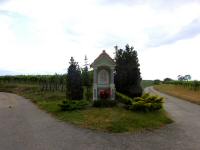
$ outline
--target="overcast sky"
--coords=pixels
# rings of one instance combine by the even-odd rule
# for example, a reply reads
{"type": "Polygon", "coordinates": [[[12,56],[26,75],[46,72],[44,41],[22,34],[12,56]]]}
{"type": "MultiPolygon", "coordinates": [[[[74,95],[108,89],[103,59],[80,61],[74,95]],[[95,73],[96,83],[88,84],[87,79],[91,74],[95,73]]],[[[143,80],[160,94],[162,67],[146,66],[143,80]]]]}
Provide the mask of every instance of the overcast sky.
{"type": "Polygon", "coordinates": [[[71,56],[82,66],[84,62],[84,56],[87,55],[90,64],[105,48],[107,53],[114,57],[114,46],[117,45],[122,49],[127,43],[132,46],[137,50],[143,80],[144,79],[162,79],[166,77],[170,77],[176,79],[177,75],[191,74],[192,79],[200,79],[200,0],[105,0],[12,0],[0,0],[0,75],[9,74],[42,74],[65,73],[71,56]]]}

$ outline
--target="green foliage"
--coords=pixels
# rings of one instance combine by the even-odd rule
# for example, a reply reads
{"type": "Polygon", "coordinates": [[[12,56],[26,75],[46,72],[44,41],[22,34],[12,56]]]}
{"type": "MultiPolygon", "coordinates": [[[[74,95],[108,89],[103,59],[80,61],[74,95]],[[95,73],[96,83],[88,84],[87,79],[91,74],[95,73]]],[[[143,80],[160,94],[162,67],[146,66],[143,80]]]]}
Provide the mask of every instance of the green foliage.
{"type": "Polygon", "coordinates": [[[67,99],[75,100],[79,100],[83,99],[83,90],[82,85],[81,72],[77,62],[74,61],[73,57],[71,57],[70,61],[70,65],[68,69],[67,80],[67,99]]]}
{"type": "Polygon", "coordinates": [[[157,85],[161,84],[162,83],[161,80],[157,79],[155,81],[154,79],[154,84],[157,85]]]}
{"type": "Polygon", "coordinates": [[[146,106],[144,101],[138,101],[136,102],[132,102],[132,105],[131,105],[127,107],[129,110],[138,111],[146,111],[147,106],[146,106]]]}
{"type": "Polygon", "coordinates": [[[70,111],[84,109],[89,105],[89,102],[85,100],[65,100],[61,102],[63,103],[58,105],[60,106],[60,107],[62,111],[70,111]]]}
{"type": "Polygon", "coordinates": [[[93,103],[93,107],[112,107],[116,106],[116,101],[112,100],[95,100],[93,103]]]}
{"type": "Polygon", "coordinates": [[[90,77],[88,70],[88,69],[87,65],[83,70],[82,68],[82,80],[83,86],[90,87],[91,86],[91,82],[90,77]]]}
{"type": "Polygon", "coordinates": [[[177,77],[179,81],[187,81],[191,80],[191,75],[187,75],[181,76],[183,75],[178,75],[177,77]]]}
{"type": "Polygon", "coordinates": [[[185,81],[179,80],[177,81],[172,81],[165,83],[167,84],[171,84],[175,85],[182,86],[185,88],[187,88],[195,91],[200,90],[200,81],[195,80],[193,81],[185,81]]]}
{"type": "Polygon", "coordinates": [[[165,78],[163,81],[164,84],[170,82],[174,80],[170,78],[169,78],[165,78]]]}
{"type": "Polygon", "coordinates": [[[141,97],[137,97],[132,100],[132,104],[127,107],[129,109],[135,111],[144,111],[142,112],[156,111],[162,109],[163,97],[162,97],[151,95],[147,93],[148,94],[145,94],[141,97]]]}
{"type": "Polygon", "coordinates": [[[65,79],[65,75],[60,75],[57,74],[53,75],[25,75],[7,76],[0,76],[0,83],[5,84],[9,83],[12,84],[29,84],[40,85],[40,89],[43,91],[64,91],[65,89],[66,80],[65,79]]]}
{"type": "Polygon", "coordinates": [[[160,110],[162,108],[163,98],[164,97],[162,97],[151,95],[148,93],[147,93],[140,97],[137,97],[133,98],[133,99],[125,95],[118,92],[116,92],[116,96],[118,101],[126,105],[125,108],[129,109],[130,110],[137,111],[141,111],[146,112],[160,110]]]}
{"type": "MultiPolygon", "coordinates": [[[[142,95],[141,98],[145,99],[149,97],[151,95],[148,93],[146,93],[142,95]]],[[[137,99],[136,97],[135,99],[137,99]]]]}
{"type": "Polygon", "coordinates": [[[89,101],[92,100],[92,93],[93,95],[91,87],[84,87],[84,99],[89,100],[89,101]]]}
{"type": "Polygon", "coordinates": [[[142,80],[141,85],[143,89],[150,86],[153,86],[153,80],[142,80]]]}
{"type": "Polygon", "coordinates": [[[85,55],[85,66],[82,70],[82,75],[81,73],[82,79],[82,83],[85,88],[84,89],[84,98],[87,100],[91,100],[92,96],[91,85],[92,81],[91,83],[91,77],[93,77],[89,74],[92,74],[88,71],[88,67],[87,58],[85,55]]]}
{"type": "MultiPolygon", "coordinates": [[[[135,102],[143,101],[145,99],[141,97],[137,97],[135,98],[134,99],[135,102]]],[[[131,105],[133,101],[132,99],[131,103],[131,105]]]]}
{"type": "Polygon", "coordinates": [[[115,48],[116,50],[115,57],[116,65],[115,82],[116,90],[127,95],[131,97],[137,97],[142,95],[141,79],[138,59],[136,49],[135,51],[133,47],[129,47],[129,45],[126,45],[124,50],[122,49],[118,49],[117,45],[115,48]]]}
{"type": "Polygon", "coordinates": [[[130,105],[132,102],[132,98],[129,97],[121,93],[117,92],[116,93],[116,97],[117,101],[118,101],[126,105],[130,105]]]}

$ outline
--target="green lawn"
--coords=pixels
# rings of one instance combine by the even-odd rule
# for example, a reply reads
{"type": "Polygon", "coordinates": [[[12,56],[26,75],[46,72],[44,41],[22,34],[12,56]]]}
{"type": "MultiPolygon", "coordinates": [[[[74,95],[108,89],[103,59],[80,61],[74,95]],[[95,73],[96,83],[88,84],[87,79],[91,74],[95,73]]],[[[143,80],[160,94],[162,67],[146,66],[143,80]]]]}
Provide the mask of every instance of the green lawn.
{"type": "Polygon", "coordinates": [[[108,132],[128,132],[139,131],[147,129],[152,129],[159,128],[167,124],[173,122],[167,115],[165,111],[163,110],[156,112],[143,113],[135,112],[130,111],[120,107],[108,108],[97,108],[89,107],[84,110],[65,112],[61,112],[59,105],[65,98],[65,92],[41,92],[37,85],[13,85],[9,84],[5,85],[0,84],[0,91],[6,91],[15,93],[23,96],[30,99],[35,103],[42,109],[50,113],[57,118],[64,121],[86,128],[98,130],[108,132]]]}
{"type": "Polygon", "coordinates": [[[67,112],[61,112],[58,106],[59,101],[57,102],[46,102],[42,101],[44,102],[39,102],[38,105],[42,108],[55,115],[61,120],[73,123],[74,124],[79,125],[86,128],[102,130],[102,131],[117,132],[124,132],[141,130],[145,129],[149,129],[158,128],[164,125],[164,124],[171,123],[171,121],[166,115],[164,111],[165,110],[158,111],[160,112],[142,113],[138,113],[126,110],[123,108],[118,107],[110,108],[90,108],[83,110],[67,112]]]}

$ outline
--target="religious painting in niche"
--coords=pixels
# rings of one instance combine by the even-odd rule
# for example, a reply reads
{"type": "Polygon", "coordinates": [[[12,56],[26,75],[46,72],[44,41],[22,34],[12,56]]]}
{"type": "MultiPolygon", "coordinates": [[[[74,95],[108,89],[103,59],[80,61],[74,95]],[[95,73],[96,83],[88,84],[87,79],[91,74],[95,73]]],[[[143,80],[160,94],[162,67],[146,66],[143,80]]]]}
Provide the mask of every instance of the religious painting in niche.
{"type": "Polygon", "coordinates": [[[104,70],[101,70],[98,74],[98,83],[101,84],[109,84],[109,76],[108,71],[107,71],[103,69],[104,70]]]}

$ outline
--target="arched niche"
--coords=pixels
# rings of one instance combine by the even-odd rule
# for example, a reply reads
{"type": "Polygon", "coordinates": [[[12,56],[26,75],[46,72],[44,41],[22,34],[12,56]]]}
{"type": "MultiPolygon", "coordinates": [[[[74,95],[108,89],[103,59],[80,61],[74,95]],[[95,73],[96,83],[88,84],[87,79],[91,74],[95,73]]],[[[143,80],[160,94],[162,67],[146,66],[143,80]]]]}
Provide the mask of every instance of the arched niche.
{"type": "Polygon", "coordinates": [[[103,69],[99,71],[98,76],[98,84],[109,84],[109,72],[105,69],[103,69]]]}

